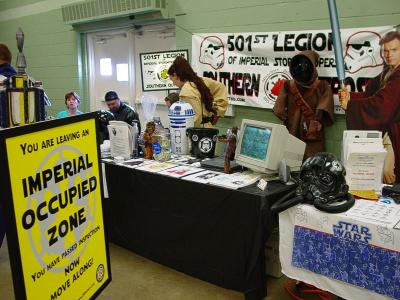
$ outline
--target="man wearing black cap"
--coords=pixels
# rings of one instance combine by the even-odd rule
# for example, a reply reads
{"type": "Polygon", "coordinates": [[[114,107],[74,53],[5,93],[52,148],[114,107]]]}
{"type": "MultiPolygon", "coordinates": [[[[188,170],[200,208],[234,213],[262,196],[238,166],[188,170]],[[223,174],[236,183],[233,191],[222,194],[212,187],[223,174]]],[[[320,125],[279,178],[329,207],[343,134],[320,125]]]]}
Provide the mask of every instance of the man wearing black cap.
{"type": "Polygon", "coordinates": [[[115,91],[108,91],[105,95],[105,100],[110,112],[112,112],[115,118],[115,120],[122,121],[123,121],[129,124],[129,125],[133,125],[134,120],[138,125],[139,133],[141,129],[138,113],[130,106],[122,102],[121,101],[115,91]]]}

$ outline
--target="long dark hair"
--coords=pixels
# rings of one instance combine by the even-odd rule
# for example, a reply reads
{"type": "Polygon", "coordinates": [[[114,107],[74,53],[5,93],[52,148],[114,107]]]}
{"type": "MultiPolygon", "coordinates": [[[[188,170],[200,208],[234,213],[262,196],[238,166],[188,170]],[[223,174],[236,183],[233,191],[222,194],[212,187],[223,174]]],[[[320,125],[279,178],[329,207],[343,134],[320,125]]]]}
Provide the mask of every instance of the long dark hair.
{"type": "Polygon", "coordinates": [[[205,106],[208,111],[216,113],[215,107],[213,109],[213,100],[214,100],[209,88],[205,84],[203,80],[196,74],[188,62],[185,58],[181,56],[177,56],[176,58],[168,70],[168,74],[171,75],[177,74],[175,75],[182,81],[186,81],[193,82],[200,93],[201,97],[201,101],[203,102],[205,106]]]}

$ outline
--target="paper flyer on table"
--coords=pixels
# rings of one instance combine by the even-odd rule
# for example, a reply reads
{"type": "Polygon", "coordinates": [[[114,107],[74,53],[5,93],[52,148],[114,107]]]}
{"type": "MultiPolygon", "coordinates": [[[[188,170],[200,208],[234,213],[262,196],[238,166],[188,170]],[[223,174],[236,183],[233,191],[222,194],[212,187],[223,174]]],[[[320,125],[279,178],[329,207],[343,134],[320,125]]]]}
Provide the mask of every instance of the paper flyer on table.
{"type": "Polygon", "coordinates": [[[182,165],[175,167],[171,168],[158,172],[160,174],[178,178],[195,173],[197,173],[203,171],[204,171],[204,169],[192,167],[187,165],[182,165]]]}
{"type": "Polygon", "coordinates": [[[135,158],[137,159],[132,159],[124,161],[124,162],[118,164],[129,168],[138,168],[151,163],[155,161],[151,160],[150,160],[142,158],[135,158]]]}
{"type": "Polygon", "coordinates": [[[214,171],[206,170],[204,171],[186,176],[182,177],[182,179],[192,181],[199,183],[208,184],[209,179],[219,176],[223,175],[225,174],[220,172],[214,171]]]}
{"type": "Polygon", "coordinates": [[[153,161],[153,162],[146,164],[136,168],[136,169],[149,172],[157,172],[170,168],[175,167],[178,165],[165,162],[161,162],[153,161]]]}
{"type": "Polygon", "coordinates": [[[241,172],[243,173],[224,174],[220,176],[212,178],[208,181],[210,184],[222,186],[233,189],[236,189],[250,185],[254,183],[261,178],[261,174],[260,173],[252,172],[241,172]]]}
{"type": "Polygon", "coordinates": [[[180,164],[184,164],[186,165],[190,164],[191,159],[192,160],[194,160],[197,158],[187,155],[181,155],[181,156],[173,158],[167,161],[169,163],[180,164]]]}
{"type": "Polygon", "coordinates": [[[376,152],[365,153],[361,152],[354,152],[349,154],[346,166],[346,181],[349,186],[349,190],[370,190],[381,191],[382,179],[383,165],[386,154],[386,150],[382,149],[381,151],[377,150],[376,152]]]}
{"type": "Polygon", "coordinates": [[[356,201],[353,207],[345,213],[346,216],[365,222],[371,223],[382,226],[385,226],[389,228],[395,228],[396,224],[398,224],[400,220],[400,205],[395,204],[389,205],[367,200],[361,200],[356,200],[356,201]]]}

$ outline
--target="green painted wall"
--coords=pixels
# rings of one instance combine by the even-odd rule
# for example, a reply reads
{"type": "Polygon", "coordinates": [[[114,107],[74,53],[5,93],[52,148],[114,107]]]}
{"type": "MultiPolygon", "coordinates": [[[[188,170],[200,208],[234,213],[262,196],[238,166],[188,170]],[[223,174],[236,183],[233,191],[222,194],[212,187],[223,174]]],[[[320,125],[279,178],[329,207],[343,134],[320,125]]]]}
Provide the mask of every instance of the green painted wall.
{"type": "MultiPolygon", "coordinates": [[[[17,49],[15,34],[18,27],[21,27],[24,32],[25,36],[24,52],[27,60],[27,71],[30,76],[43,82],[45,90],[52,102],[52,106],[48,110],[49,114],[52,115],[61,110],[65,109],[64,100],[64,95],[71,90],[77,91],[80,95],[84,92],[80,84],[80,79],[78,69],[78,50],[77,48],[79,35],[69,26],[64,25],[62,21],[61,11],[58,9],[29,16],[0,22],[0,28],[2,28],[0,35],[0,41],[6,43],[13,53],[13,66],[15,64],[17,49]]],[[[83,100],[82,109],[87,110],[89,109],[88,103],[83,100]]]]}
{"type": "MultiPolygon", "coordinates": [[[[288,0],[284,1],[278,0],[219,1],[205,0],[201,1],[187,0],[185,1],[175,1],[175,14],[177,38],[177,48],[186,48],[191,49],[191,33],[198,32],[250,32],[322,29],[330,29],[327,1],[321,0],[288,0]]],[[[396,0],[355,0],[351,1],[343,0],[336,0],[338,13],[340,17],[340,24],[342,28],[350,28],[392,25],[398,25],[400,21],[400,2],[396,0]]],[[[235,106],[235,118],[223,118],[219,125],[223,131],[234,125],[240,125],[241,118],[247,118],[281,123],[269,109],[261,109],[235,106]]],[[[327,151],[335,153],[340,158],[342,133],[345,128],[345,123],[343,115],[336,115],[336,121],[333,126],[327,128],[326,141],[327,151]]]]}
{"type": "MultiPolygon", "coordinates": [[[[22,27],[26,36],[25,51],[28,67],[28,74],[38,80],[42,80],[53,105],[48,111],[52,115],[64,108],[64,94],[71,90],[77,91],[82,97],[81,109],[85,111],[89,110],[84,44],[82,35],[73,30],[72,26],[63,24],[60,7],[54,7],[56,3],[68,4],[76,1],[61,0],[52,2],[45,0],[40,1],[26,0],[15,0],[13,1],[0,1],[0,41],[9,45],[15,57],[16,51],[15,32],[18,27],[22,27]]],[[[175,18],[177,47],[191,49],[191,34],[195,32],[239,32],[293,30],[326,29],[330,27],[326,0],[249,0],[245,1],[231,0],[167,0],[169,17],[175,18]]],[[[400,6],[398,0],[336,0],[337,4],[341,28],[347,28],[398,25],[400,18],[400,6]]],[[[235,107],[235,117],[222,119],[220,129],[224,131],[229,127],[240,124],[242,118],[279,122],[270,110],[244,107],[235,107]]],[[[327,150],[339,155],[342,132],[345,128],[343,116],[337,116],[335,125],[327,129],[327,150]]]]}

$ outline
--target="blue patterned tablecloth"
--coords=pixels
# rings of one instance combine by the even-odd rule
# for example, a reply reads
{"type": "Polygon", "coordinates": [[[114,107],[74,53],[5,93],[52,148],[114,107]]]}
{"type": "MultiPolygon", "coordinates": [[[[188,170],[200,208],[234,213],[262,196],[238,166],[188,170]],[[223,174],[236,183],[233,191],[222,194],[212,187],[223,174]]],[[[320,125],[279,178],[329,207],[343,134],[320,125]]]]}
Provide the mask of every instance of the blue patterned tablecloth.
{"type": "Polygon", "coordinates": [[[367,289],[396,299],[400,299],[400,249],[397,251],[384,248],[369,243],[368,234],[360,234],[360,238],[354,238],[354,231],[351,239],[337,231],[333,230],[334,234],[324,232],[301,226],[294,226],[294,234],[292,260],[292,265],[296,267],[303,268],[322,275],[367,289]]]}

